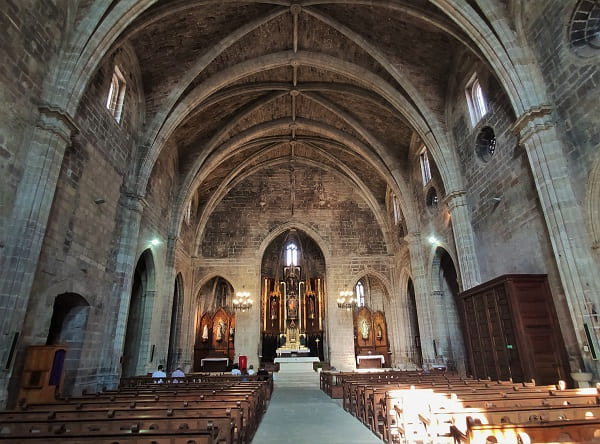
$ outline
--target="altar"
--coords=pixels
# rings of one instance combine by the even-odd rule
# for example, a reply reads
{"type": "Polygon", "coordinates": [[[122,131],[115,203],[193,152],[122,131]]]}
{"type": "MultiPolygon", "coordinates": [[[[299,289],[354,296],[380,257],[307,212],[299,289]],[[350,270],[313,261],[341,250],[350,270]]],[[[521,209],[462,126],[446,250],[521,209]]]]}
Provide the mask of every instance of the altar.
{"type": "Polygon", "coordinates": [[[361,369],[370,368],[382,368],[385,362],[385,359],[383,355],[360,355],[356,356],[357,368],[361,369]]]}
{"type": "Polygon", "coordinates": [[[318,357],[307,357],[278,357],[274,359],[274,363],[279,364],[280,368],[279,372],[280,374],[291,373],[297,373],[314,372],[313,367],[313,362],[320,362],[318,357]]]}

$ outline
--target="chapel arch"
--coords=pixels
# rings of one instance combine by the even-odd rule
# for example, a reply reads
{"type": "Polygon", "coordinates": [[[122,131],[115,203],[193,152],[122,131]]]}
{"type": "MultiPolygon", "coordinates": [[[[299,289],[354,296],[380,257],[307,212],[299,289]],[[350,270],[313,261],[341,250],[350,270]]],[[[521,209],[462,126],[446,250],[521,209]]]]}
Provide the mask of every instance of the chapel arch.
{"type": "Polygon", "coordinates": [[[390,367],[396,358],[392,354],[390,345],[395,340],[398,333],[394,314],[389,290],[389,286],[384,277],[372,271],[368,271],[357,280],[353,288],[357,300],[358,308],[353,315],[355,338],[355,355],[357,359],[357,364],[360,368],[360,356],[371,355],[380,355],[384,357],[384,362],[382,366],[390,367]],[[362,296],[359,292],[363,292],[362,296]]]}
{"type": "Polygon", "coordinates": [[[325,282],[326,271],[325,256],[319,245],[310,235],[299,229],[290,227],[271,240],[264,250],[261,262],[261,310],[260,314],[261,332],[261,353],[263,361],[271,361],[275,358],[277,350],[300,352],[324,359],[324,351],[326,347],[324,333],[325,328],[324,323],[326,317],[325,282]]]}
{"type": "MultiPolygon", "coordinates": [[[[194,303],[195,323],[192,331],[193,339],[188,343],[193,343],[193,371],[207,370],[203,366],[203,360],[207,358],[212,359],[229,359],[228,363],[233,362],[235,355],[235,346],[234,342],[235,330],[235,314],[233,310],[234,289],[231,283],[222,276],[218,275],[205,280],[198,291],[194,303]]],[[[211,370],[225,370],[226,366],[222,361],[216,361],[225,367],[215,367],[211,370]]]]}
{"type": "Polygon", "coordinates": [[[460,291],[456,267],[450,254],[443,247],[436,247],[432,265],[432,287],[433,291],[432,302],[439,315],[437,322],[437,340],[434,346],[434,351],[436,359],[443,362],[449,369],[457,370],[463,375],[466,371],[466,357],[462,332],[462,322],[458,311],[459,303],[458,297],[460,291]]]}
{"type": "Polygon", "coordinates": [[[152,250],[148,249],[143,252],[138,261],[134,272],[129,309],[122,363],[122,376],[134,376],[146,373],[146,365],[152,360],[150,355],[149,342],[152,313],[155,291],[155,268],[152,250]]]}
{"type": "Polygon", "coordinates": [[[63,392],[69,395],[70,388],[74,387],[84,342],[90,306],[86,299],[80,295],[75,293],[63,293],[56,297],[54,303],[52,316],[47,339],[46,345],[65,345],[67,349],[64,366],[64,387],[63,392]]]}

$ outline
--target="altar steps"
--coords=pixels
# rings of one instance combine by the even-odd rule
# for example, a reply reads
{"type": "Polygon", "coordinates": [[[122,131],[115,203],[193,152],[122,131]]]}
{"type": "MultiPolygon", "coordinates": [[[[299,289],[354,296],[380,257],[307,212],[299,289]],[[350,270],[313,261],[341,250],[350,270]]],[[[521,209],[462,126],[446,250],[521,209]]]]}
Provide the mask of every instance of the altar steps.
{"type": "Polygon", "coordinates": [[[275,390],[278,387],[319,387],[320,376],[318,372],[311,369],[309,370],[292,370],[274,373],[274,378],[275,390]]]}

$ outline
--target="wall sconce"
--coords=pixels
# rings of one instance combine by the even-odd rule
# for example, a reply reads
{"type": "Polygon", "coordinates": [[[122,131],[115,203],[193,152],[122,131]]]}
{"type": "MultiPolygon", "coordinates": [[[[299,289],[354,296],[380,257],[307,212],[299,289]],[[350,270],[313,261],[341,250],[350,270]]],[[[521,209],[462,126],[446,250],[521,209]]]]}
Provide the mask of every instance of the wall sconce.
{"type": "Polygon", "coordinates": [[[356,299],[354,295],[353,291],[340,291],[340,296],[337,300],[338,307],[344,309],[350,310],[356,306],[356,299]]]}
{"type": "Polygon", "coordinates": [[[244,312],[252,308],[253,301],[250,297],[250,293],[245,291],[236,292],[236,296],[233,300],[233,305],[234,309],[244,312]]]}

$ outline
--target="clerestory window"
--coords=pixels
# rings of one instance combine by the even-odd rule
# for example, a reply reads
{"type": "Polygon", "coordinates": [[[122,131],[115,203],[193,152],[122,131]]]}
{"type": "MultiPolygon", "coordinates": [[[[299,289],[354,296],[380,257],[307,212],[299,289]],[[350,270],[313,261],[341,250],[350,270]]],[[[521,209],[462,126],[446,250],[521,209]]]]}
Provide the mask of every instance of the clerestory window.
{"type": "Polygon", "coordinates": [[[476,75],[474,74],[466,87],[465,91],[467,99],[472,125],[474,128],[480,120],[487,114],[487,107],[485,98],[479,81],[476,75]]]}
{"type": "Polygon", "coordinates": [[[124,101],[126,88],[126,81],[118,66],[115,65],[106,104],[106,107],[118,123],[120,123],[122,115],[124,101]]]}
{"type": "Polygon", "coordinates": [[[426,149],[424,147],[420,155],[420,163],[422,175],[423,185],[425,186],[431,179],[431,171],[426,149]]]}

